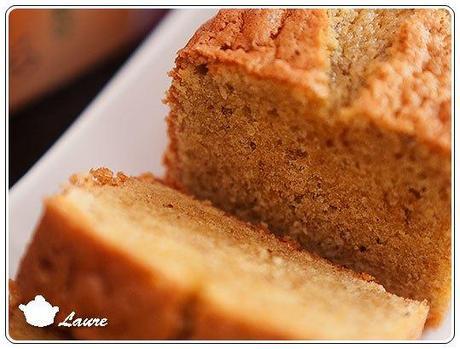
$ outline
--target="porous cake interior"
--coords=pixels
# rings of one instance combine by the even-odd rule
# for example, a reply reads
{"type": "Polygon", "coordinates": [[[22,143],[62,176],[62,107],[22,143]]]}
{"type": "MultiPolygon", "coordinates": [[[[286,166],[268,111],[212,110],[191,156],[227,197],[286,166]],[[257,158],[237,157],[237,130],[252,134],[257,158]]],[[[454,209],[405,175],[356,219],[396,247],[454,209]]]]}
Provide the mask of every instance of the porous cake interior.
{"type": "Polygon", "coordinates": [[[448,303],[450,278],[450,171],[442,153],[434,152],[411,136],[402,136],[376,123],[358,123],[362,115],[353,115],[356,123],[342,117],[341,111],[346,109],[365,85],[365,76],[379,60],[388,60],[389,39],[398,29],[402,20],[413,12],[390,11],[347,11],[329,11],[331,51],[330,72],[330,98],[322,103],[313,103],[304,95],[295,92],[286,84],[248,74],[235,65],[184,57],[179,59],[168,98],[171,109],[169,124],[171,146],[166,156],[169,182],[203,199],[208,199],[220,207],[250,221],[267,223],[272,231],[293,236],[309,249],[333,261],[373,275],[391,292],[418,300],[429,299],[432,311],[430,321],[438,324],[448,303]]]}
{"type": "MultiPolygon", "coordinates": [[[[109,177],[96,175],[97,184],[87,182],[69,187],[61,198],[61,205],[72,209],[80,219],[80,223],[91,227],[90,238],[102,242],[106,249],[115,249],[135,263],[147,267],[153,274],[162,275],[175,283],[178,289],[188,290],[190,297],[194,298],[195,308],[188,311],[188,334],[193,333],[194,310],[199,312],[202,307],[212,305],[220,313],[252,326],[268,329],[268,333],[277,334],[282,337],[341,338],[361,338],[418,337],[427,309],[426,305],[394,296],[384,291],[383,287],[360,278],[348,271],[339,269],[324,261],[297,250],[288,244],[279,241],[269,234],[241,223],[206,204],[201,204],[158,183],[124,178],[116,184],[101,184],[109,177]]],[[[105,266],[89,265],[86,274],[95,276],[105,266]]],[[[103,284],[98,289],[107,289],[103,284]]],[[[70,275],[68,282],[73,283],[70,275]]],[[[54,269],[47,267],[43,271],[54,269]]]]}

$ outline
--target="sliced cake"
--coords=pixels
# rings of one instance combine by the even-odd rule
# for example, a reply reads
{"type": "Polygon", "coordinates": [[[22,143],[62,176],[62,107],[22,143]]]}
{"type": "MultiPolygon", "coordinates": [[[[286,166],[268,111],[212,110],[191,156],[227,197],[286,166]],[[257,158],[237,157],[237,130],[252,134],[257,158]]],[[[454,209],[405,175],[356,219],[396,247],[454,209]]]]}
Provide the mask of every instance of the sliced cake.
{"type": "Polygon", "coordinates": [[[451,52],[450,15],[447,10],[431,9],[327,9],[316,10],[286,9],[240,9],[222,11],[200,28],[187,45],[178,55],[167,100],[171,110],[168,120],[170,144],[166,157],[167,180],[170,184],[199,198],[209,200],[219,207],[249,221],[266,223],[271,231],[295,238],[307,249],[335,262],[372,275],[390,292],[419,300],[428,299],[430,306],[429,324],[439,324],[449,303],[451,291],[451,52]]]}
{"type": "Polygon", "coordinates": [[[336,266],[299,248],[293,243],[281,241],[264,230],[241,222],[204,202],[200,202],[163,185],[150,176],[135,178],[121,174],[113,175],[108,169],[97,169],[86,175],[74,176],[62,193],[46,200],[45,212],[20,267],[17,282],[24,302],[39,294],[60,308],[55,324],[73,312],[80,318],[107,318],[108,325],[103,327],[73,327],[69,329],[76,338],[94,339],[407,339],[420,337],[428,311],[427,303],[405,299],[391,294],[368,277],[336,266]]]}

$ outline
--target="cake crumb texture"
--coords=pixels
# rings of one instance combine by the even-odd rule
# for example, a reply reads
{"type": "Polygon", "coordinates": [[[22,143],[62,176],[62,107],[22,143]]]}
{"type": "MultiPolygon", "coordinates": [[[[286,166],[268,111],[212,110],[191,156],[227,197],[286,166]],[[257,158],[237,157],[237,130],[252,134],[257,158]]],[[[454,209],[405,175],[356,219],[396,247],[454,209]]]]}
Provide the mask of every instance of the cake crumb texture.
{"type": "Polygon", "coordinates": [[[44,215],[20,267],[16,282],[25,300],[40,293],[53,304],[60,307],[56,322],[73,310],[81,317],[108,317],[108,327],[71,328],[72,336],[81,339],[350,339],[419,338],[428,312],[428,303],[401,298],[391,294],[367,276],[334,265],[299,248],[295,242],[281,241],[261,227],[242,222],[206,203],[200,202],[165,186],[151,176],[127,177],[122,181],[108,169],[100,169],[79,177],[78,185],[72,180],[63,192],[47,200],[44,215]]]}
{"type": "Polygon", "coordinates": [[[451,23],[449,11],[441,9],[331,9],[326,10],[276,9],[239,9],[221,11],[198,30],[188,44],[178,54],[167,99],[170,109],[168,128],[170,143],[165,159],[169,184],[251,222],[265,223],[272,232],[294,238],[306,248],[334,262],[374,276],[389,292],[430,303],[429,325],[439,325],[449,304],[451,289],[451,23]]]}

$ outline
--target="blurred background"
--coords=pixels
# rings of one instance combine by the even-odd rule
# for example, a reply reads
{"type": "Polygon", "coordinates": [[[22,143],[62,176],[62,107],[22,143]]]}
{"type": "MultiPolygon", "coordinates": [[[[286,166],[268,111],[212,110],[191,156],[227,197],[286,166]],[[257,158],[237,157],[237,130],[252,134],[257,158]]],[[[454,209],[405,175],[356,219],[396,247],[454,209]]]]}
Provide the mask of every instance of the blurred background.
{"type": "Polygon", "coordinates": [[[129,57],[148,34],[157,26],[168,10],[156,9],[17,9],[9,13],[9,171],[9,187],[13,186],[59,137],[71,124],[129,57]]]}

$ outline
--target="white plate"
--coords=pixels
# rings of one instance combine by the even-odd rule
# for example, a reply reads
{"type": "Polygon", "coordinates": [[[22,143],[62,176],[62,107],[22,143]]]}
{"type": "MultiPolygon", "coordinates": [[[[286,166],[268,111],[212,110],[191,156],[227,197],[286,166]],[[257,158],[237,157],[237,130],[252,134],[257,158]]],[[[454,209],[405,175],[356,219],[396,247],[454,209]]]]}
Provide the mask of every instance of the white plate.
{"type": "MultiPolygon", "coordinates": [[[[116,171],[122,170],[128,174],[137,174],[148,171],[159,175],[163,175],[162,155],[167,144],[165,118],[168,110],[161,102],[170,82],[166,74],[172,67],[177,50],[184,46],[196,29],[216,12],[214,9],[184,9],[174,11],[162,22],[70,128],[58,141],[9,192],[9,275],[14,278],[21,257],[30,238],[41,212],[43,198],[56,192],[60,183],[65,183],[72,173],[86,171],[93,167],[106,166],[116,171]]],[[[444,341],[451,337],[451,315],[449,315],[441,328],[424,334],[424,339],[444,341]]]]}

